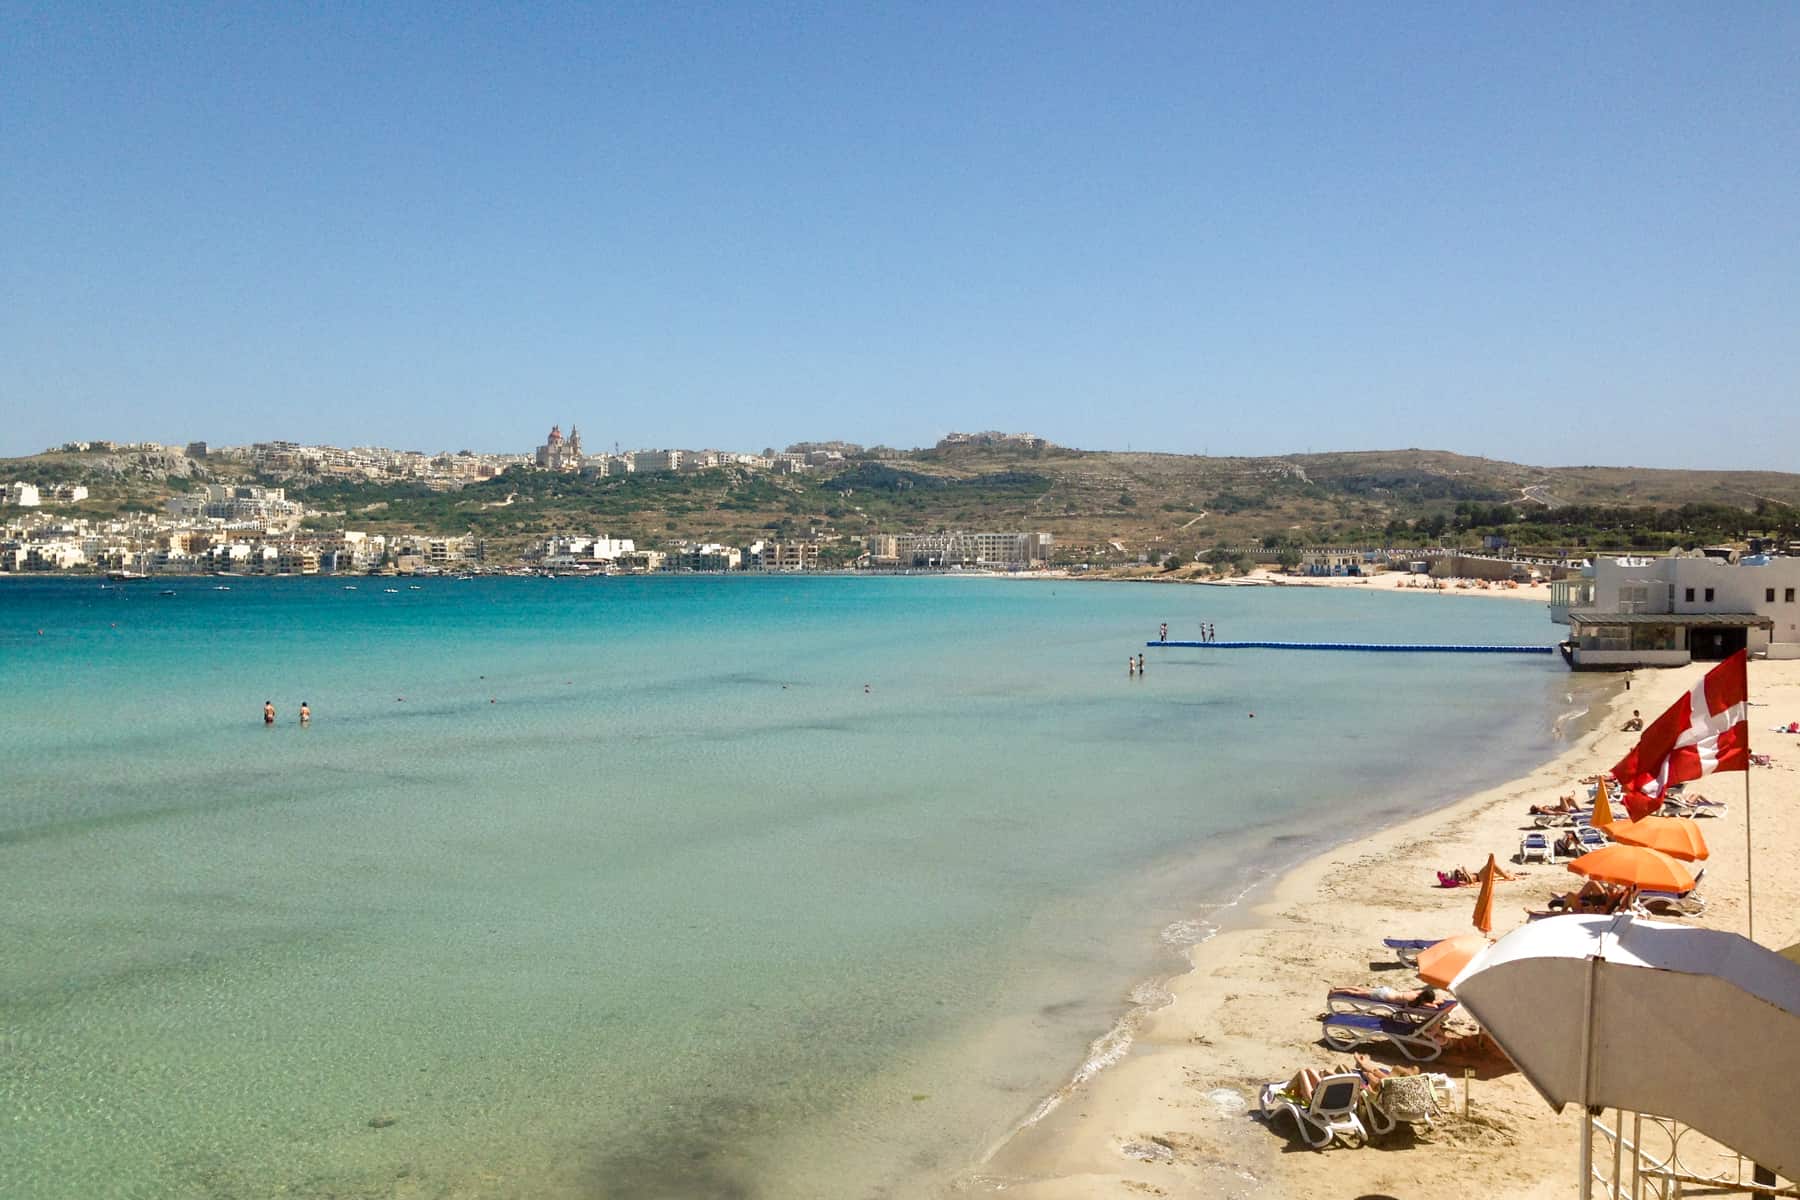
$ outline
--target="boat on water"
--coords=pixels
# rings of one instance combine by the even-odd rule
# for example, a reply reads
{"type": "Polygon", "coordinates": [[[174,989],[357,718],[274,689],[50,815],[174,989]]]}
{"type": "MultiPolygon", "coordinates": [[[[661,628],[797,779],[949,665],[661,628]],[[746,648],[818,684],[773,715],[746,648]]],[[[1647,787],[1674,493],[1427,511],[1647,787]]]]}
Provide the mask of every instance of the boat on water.
{"type": "Polygon", "coordinates": [[[222,592],[227,592],[232,589],[227,585],[215,585],[212,590],[222,592]]]}
{"type": "Polygon", "coordinates": [[[178,595],[176,591],[172,589],[165,589],[160,591],[160,596],[173,596],[178,595]]]}
{"type": "Polygon", "coordinates": [[[385,593],[390,594],[398,594],[399,589],[392,587],[384,589],[385,593]]]}
{"type": "Polygon", "coordinates": [[[408,590],[416,591],[419,590],[423,590],[421,585],[408,585],[408,590]]]}
{"type": "Polygon", "coordinates": [[[113,581],[137,581],[149,578],[146,574],[128,570],[108,571],[106,578],[113,581]]]}
{"type": "Polygon", "coordinates": [[[343,590],[350,591],[354,591],[358,590],[357,585],[344,585],[343,590]]]}

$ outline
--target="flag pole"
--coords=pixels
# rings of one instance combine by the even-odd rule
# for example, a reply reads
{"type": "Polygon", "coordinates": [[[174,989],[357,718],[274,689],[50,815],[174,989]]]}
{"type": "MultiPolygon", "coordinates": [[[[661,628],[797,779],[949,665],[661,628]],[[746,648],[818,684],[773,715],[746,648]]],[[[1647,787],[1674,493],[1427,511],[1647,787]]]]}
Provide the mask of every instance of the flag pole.
{"type": "Polygon", "coordinates": [[[1746,755],[1744,772],[1745,788],[1746,887],[1747,933],[1749,940],[1754,941],[1753,846],[1751,831],[1751,771],[1752,765],[1748,757],[1748,721],[1746,721],[1746,755]]]}
{"type": "Polygon", "coordinates": [[[1749,657],[1747,648],[1742,652],[1745,657],[1745,710],[1746,717],[1744,727],[1745,739],[1744,756],[1746,875],[1746,903],[1747,937],[1754,943],[1754,903],[1751,792],[1751,763],[1750,726],[1748,717],[1749,699],[1749,676],[1748,665],[1749,657]]]}

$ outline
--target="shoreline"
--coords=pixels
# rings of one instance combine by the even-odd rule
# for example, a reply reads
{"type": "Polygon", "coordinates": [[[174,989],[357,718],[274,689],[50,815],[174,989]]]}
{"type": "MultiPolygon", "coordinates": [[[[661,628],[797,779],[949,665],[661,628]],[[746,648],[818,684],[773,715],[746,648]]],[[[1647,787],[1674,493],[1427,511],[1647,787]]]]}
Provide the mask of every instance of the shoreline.
{"type": "Polygon", "coordinates": [[[1230,588],[1308,588],[1373,591],[1387,593],[1413,593],[1438,596],[1471,596],[1550,604],[1550,589],[1548,583],[1482,586],[1482,581],[1454,577],[1442,580],[1392,571],[1363,576],[1289,576],[1260,567],[1244,575],[1219,577],[1184,575],[1147,567],[1140,574],[1072,573],[1065,570],[1027,573],[1018,577],[1093,582],[1135,583],[1230,588]]]}
{"type": "MultiPolygon", "coordinates": [[[[1495,938],[1523,923],[1522,911],[1576,879],[1560,866],[1511,864],[1528,804],[1547,801],[1615,761],[1636,738],[1618,728],[1631,708],[1655,715],[1693,684],[1710,664],[1616,676],[1621,687],[1596,702],[1567,746],[1521,776],[1348,839],[1259,882],[1215,935],[1188,949],[1188,969],[1164,983],[1172,999],[1138,1019],[1130,1047],[1104,1070],[1081,1069],[954,1183],[953,1193],[1067,1200],[1098,1195],[1340,1197],[1368,1192],[1422,1200],[1440,1193],[1445,1154],[1455,1155],[1462,1185],[1544,1199],[1565,1194],[1573,1173],[1577,1120],[1571,1109],[1556,1115],[1502,1057],[1443,1057],[1438,1067],[1457,1079],[1455,1113],[1410,1141],[1398,1133],[1381,1144],[1420,1152],[1296,1151],[1285,1126],[1268,1129],[1253,1115],[1261,1083],[1347,1060],[1319,1043],[1317,1018],[1327,986],[1357,983],[1417,984],[1412,972],[1388,961],[1381,936],[1446,936],[1467,930],[1475,889],[1440,889],[1428,884],[1432,865],[1477,867],[1490,850],[1521,879],[1496,893],[1495,938]],[[1475,1071],[1469,1119],[1461,1118],[1465,1065],[1475,1071]]],[[[1756,662],[1751,667],[1751,744],[1777,755],[1775,769],[1755,771],[1759,943],[1779,947],[1800,938],[1800,868],[1770,852],[1800,835],[1800,746],[1759,731],[1800,711],[1800,664],[1756,662]]],[[[1728,802],[1731,812],[1705,824],[1711,847],[1706,926],[1742,932],[1744,895],[1743,783],[1730,774],[1695,786],[1728,802]]]]}

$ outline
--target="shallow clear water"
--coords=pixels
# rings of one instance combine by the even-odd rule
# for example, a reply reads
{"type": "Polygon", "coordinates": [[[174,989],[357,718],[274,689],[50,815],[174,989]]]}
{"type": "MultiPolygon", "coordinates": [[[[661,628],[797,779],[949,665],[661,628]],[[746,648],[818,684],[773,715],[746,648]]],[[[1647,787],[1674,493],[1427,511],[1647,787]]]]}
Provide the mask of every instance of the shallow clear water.
{"type": "Polygon", "coordinates": [[[1477,598],[981,580],[742,577],[399,583],[315,579],[148,582],[0,580],[0,1050],[0,1194],[10,1198],[339,1196],[834,1197],[883,1194],[972,1159],[1072,1071],[1142,978],[1172,969],[1179,931],[1301,846],[1502,778],[1546,753],[1568,678],[1556,659],[1150,650],[1147,677],[1128,680],[1123,661],[1166,619],[1176,638],[1211,620],[1223,638],[1550,642],[1541,606],[1477,598]]]}

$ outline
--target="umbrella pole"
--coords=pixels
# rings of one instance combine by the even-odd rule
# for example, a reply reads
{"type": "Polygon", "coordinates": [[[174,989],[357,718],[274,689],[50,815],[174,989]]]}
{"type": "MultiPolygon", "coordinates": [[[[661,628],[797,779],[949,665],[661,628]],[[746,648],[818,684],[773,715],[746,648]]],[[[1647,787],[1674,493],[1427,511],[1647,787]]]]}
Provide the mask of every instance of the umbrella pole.
{"type": "Polygon", "coordinates": [[[1589,967],[1584,986],[1584,1033],[1581,1052],[1580,1125],[1579,1167],[1581,1176],[1580,1197],[1584,1200],[1592,1200],[1592,1142],[1593,1122],[1590,1107],[1594,1006],[1596,981],[1600,960],[1598,956],[1589,956],[1589,967]]]}

